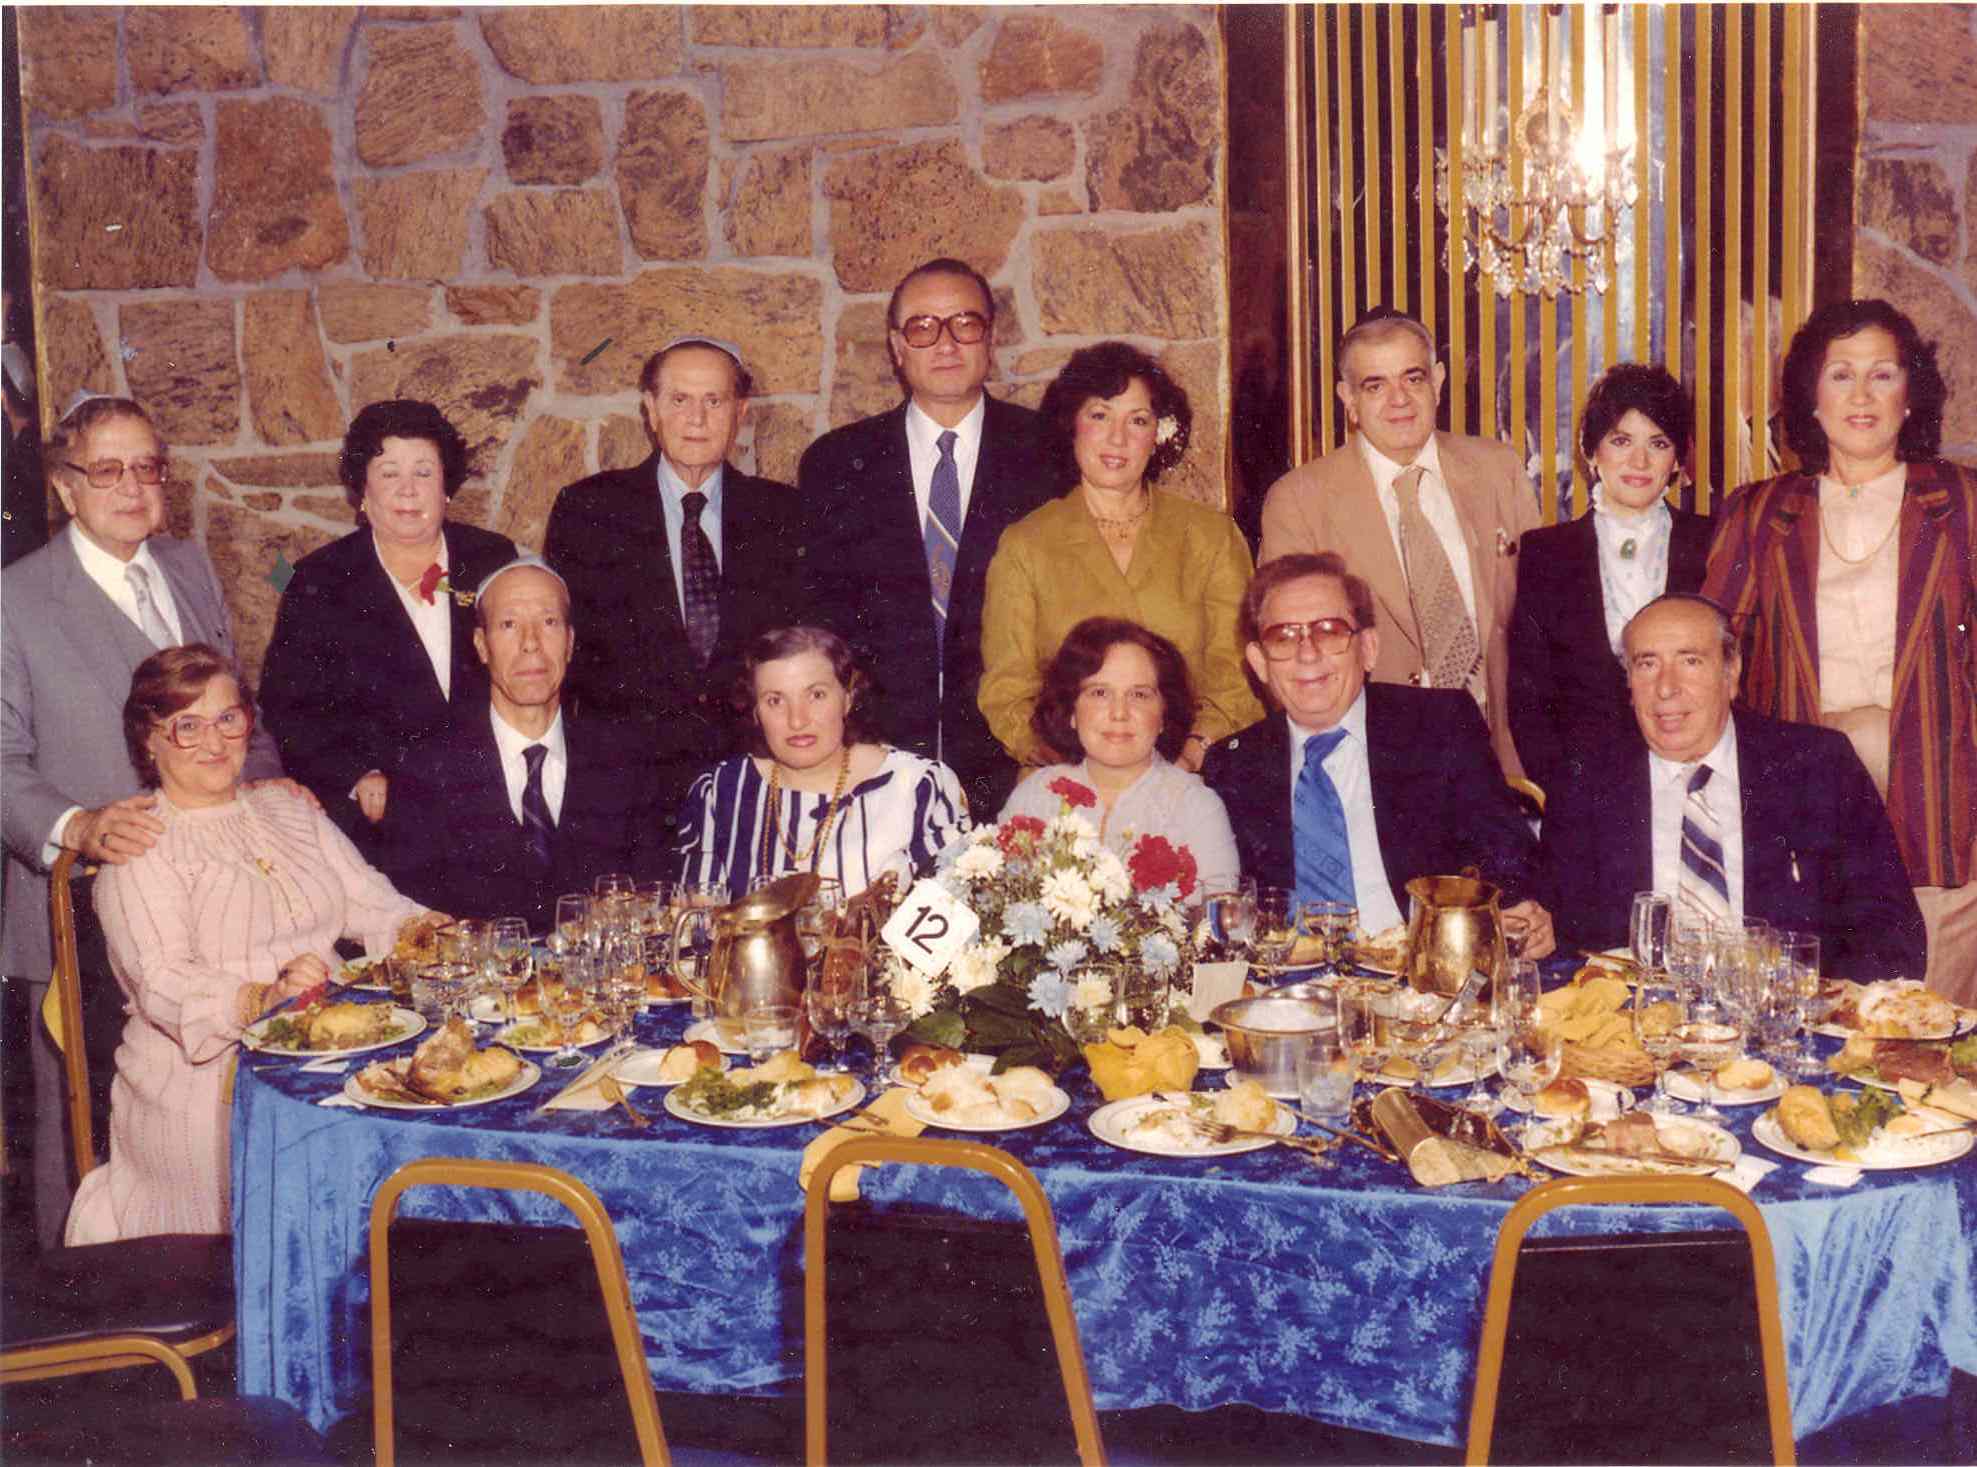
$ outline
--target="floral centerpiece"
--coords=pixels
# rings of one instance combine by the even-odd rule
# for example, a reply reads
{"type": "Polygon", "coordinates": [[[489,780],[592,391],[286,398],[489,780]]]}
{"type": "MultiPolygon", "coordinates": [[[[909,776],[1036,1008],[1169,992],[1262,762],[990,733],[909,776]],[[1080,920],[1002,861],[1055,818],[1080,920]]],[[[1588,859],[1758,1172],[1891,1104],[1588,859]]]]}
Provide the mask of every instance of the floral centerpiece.
{"type": "Polygon", "coordinates": [[[997,1055],[997,1069],[1028,1063],[1056,1073],[1082,1056],[1061,1021],[1074,996],[1073,971],[1088,961],[1113,961],[1171,977],[1183,971],[1190,930],[1182,908],[1198,886],[1197,862],[1188,848],[1150,834],[1135,841],[1124,859],[1103,844],[1089,812],[1098,800],[1090,787],[1064,776],[1048,787],[1062,802],[1056,818],[1018,816],[976,829],[942,853],[936,876],[946,890],[980,917],[980,931],[939,976],[929,977],[890,956],[893,990],[915,1017],[908,1034],[918,1041],[997,1055]]]}

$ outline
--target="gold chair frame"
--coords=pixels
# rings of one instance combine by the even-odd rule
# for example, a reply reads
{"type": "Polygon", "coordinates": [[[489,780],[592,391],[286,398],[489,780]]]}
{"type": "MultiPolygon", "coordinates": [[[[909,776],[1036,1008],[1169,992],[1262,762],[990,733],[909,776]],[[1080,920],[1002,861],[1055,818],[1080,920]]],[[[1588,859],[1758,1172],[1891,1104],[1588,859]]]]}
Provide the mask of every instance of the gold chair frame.
{"type": "Polygon", "coordinates": [[[372,1203],[369,1230],[375,1450],[376,1467],[393,1467],[395,1456],[391,1355],[390,1275],[388,1233],[403,1194],[414,1187],[439,1186],[534,1192],[557,1202],[573,1214],[584,1230],[596,1270],[645,1467],[666,1467],[670,1460],[616,1232],[609,1214],[593,1189],[563,1170],[538,1164],[484,1159],[435,1157],[408,1162],[383,1182],[372,1203]]]}
{"type": "Polygon", "coordinates": [[[0,1357],[0,1384],[13,1384],[155,1363],[163,1365],[175,1378],[182,1401],[198,1398],[197,1383],[184,1356],[213,1348],[234,1334],[231,1326],[176,1348],[150,1335],[131,1333],[99,1336],[47,1345],[36,1345],[6,1350],[0,1357]]]}
{"type": "Polygon", "coordinates": [[[1774,1460],[1783,1467],[1793,1467],[1796,1461],[1774,1257],[1768,1229],[1756,1205],[1737,1188],[1713,1178],[1669,1176],[1564,1178],[1548,1181],[1531,1190],[1512,1207],[1501,1225],[1492,1262],[1465,1457],[1467,1464],[1487,1464],[1493,1436],[1512,1292],[1521,1245],[1536,1220],[1553,1210],[1567,1206],[1677,1203],[1713,1207],[1729,1213],[1741,1226],[1750,1247],[1756,1294],[1760,1351],[1765,1381],[1768,1423],[1774,1460]]]}
{"type": "Polygon", "coordinates": [[[976,1142],[872,1135],[847,1141],[829,1151],[810,1180],[804,1218],[806,1458],[811,1467],[822,1467],[827,1460],[826,1264],[825,1233],[832,1180],[844,1167],[890,1163],[954,1167],[974,1171],[1003,1184],[1017,1197],[1025,1216],[1081,1461],[1087,1467],[1102,1467],[1105,1457],[1093,1396],[1073,1310],[1052,1210],[1032,1171],[1004,1151],[976,1142]]]}

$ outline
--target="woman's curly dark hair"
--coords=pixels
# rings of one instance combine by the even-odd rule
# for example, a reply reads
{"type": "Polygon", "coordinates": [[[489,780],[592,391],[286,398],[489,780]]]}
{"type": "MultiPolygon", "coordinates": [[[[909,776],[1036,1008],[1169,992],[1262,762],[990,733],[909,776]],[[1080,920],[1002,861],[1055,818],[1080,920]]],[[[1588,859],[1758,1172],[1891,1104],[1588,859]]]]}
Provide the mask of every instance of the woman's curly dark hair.
{"type": "Polygon", "coordinates": [[[1131,644],[1146,650],[1154,665],[1162,704],[1162,729],[1155,746],[1169,761],[1179,757],[1192,726],[1196,707],[1184,657],[1170,640],[1128,619],[1092,616],[1076,624],[1065,637],[1044,672],[1042,685],[1031,719],[1032,730],[1045,746],[1066,762],[1075,762],[1083,752],[1074,724],[1074,710],[1084,682],[1099,671],[1114,645],[1131,644]]]}
{"type": "Polygon", "coordinates": [[[1152,484],[1183,458],[1191,436],[1192,414],[1186,393],[1151,356],[1127,343],[1112,341],[1081,349],[1072,355],[1044,393],[1039,410],[1057,441],[1057,471],[1061,488],[1076,487],[1082,478],[1075,456],[1075,421],[1086,402],[1119,396],[1135,378],[1145,385],[1156,421],[1172,418],[1177,430],[1164,442],[1156,442],[1145,470],[1145,479],[1152,484]]]}
{"type": "Polygon", "coordinates": [[[1908,413],[1900,429],[1896,447],[1897,459],[1907,463],[1927,461],[1938,456],[1948,387],[1937,365],[1935,344],[1925,341],[1912,321],[1885,299],[1872,298],[1829,303],[1813,312],[1794,337],[1784,360],[1782,372],[1782,419],[1785,438],[1807,473],[1820,473],[1828,466],[1828,440],[1816,417],[1817,383],[1829,348],[1836,341],[1874,326],[1886,330],[1895,340],[1907,379],[1908,413]]]}
{"type": "Polygon", "coordinates": [[[1590,389],[1581,416],[1580,449],[1589,466],[1601,442],[1630,411],[1638,411],[1675,444],[1677,466],[1686,465],[1691,446],[1692,410],[1687,392],[1664,367],[1632,362],[1617,364],[1603,373],[1590,389]]]}
{"type": "Polygon", "coordinates": [[[816,651],[825,657],[850,699],[844,723],[843,742],[846,747],[870,740],[871,732],[864,706],[873,692],[873,683],[851,646],[835,633],[819,627],[802,625],[766,630],[749,643],[743,652],[741,669],[729,697],[735,714],[748,726],[751,752],[766,758],[771,752],[755,714],[757,670],[768,663],[816,651]]]}
{"type": "Polygon", "coordinates": [[[359,412],[346,431],[339,459],[339,475],[352,509],[361,511],[369,463],[382,453],[385,439],[393,437],[432,442],[440,455],[444,493],[449,500],[464,482],[468,467],[468,450],[463,436],[434,404],[418,400],[396,399],[370,403],[359,412]]]}

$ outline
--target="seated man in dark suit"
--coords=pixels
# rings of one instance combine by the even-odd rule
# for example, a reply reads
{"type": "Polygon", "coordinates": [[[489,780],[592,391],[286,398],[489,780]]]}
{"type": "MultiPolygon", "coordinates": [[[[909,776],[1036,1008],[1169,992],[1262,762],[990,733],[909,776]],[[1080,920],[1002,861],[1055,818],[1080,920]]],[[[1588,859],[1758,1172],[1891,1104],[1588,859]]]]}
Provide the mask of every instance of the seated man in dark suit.
{"type": "Polygon", "coordinates": [[[575,642],[568,587],[542,560],[530,554],[511,562],[482,581],[476,600],[475,648],[489,672],[490,702],[458,711],[447,731],[415,745],[406,758],[384,821],[384,868],[400,891],[444,912],[473,917],[524,916],[537,932],[548,929],[557,894],[590,890],[594,876],[607,872],[653,875],[664,854],[654,772],[643,750],[620,726],[564,715],[560,694],[575,642]]]}
{"type": "Polygon", "coordinates": [[[1706,918],[1760,917],[1783,929],[1819,935],[1822,970],[1857,980],[1923,973],[1925,931],[1884,807],[1863,765],[1844,735],[1814,726],[1781,722],[1731,707],[1742,667],[1727,613],[1701,595],[1668,594],[1650,603],[1630,621],[1623,636],[1634,715],[1641,736],[1624,747],[1577,750],[1573,778],[1550,795],[1543,831],[1541,890],[1554,907],[1567,945],[1603,947],[1627,943],[1632,895],[1656,889],[1706,918]]]}
{"type": "Polygon", "coordinates": [[[648,358],[641,375],[644,419],[655,445],[653,453],[635,468],[598,473],[561,490],[548,521],[543,555],[571,587],[575,619],[585,630],[569,669],[569,696],[575,713],[627,723],[655,756],[666,815],[698,774],[740,746],[727,695],[739,672],[739,651],[761,632],[803,619],[793,614],[801,544],[795,492],[787,485],[742,473],[726,461],[745,421],[753,383],[734,345],[690,335],[674,339],[648,358]]]}
{"type": "Polygon", "coordinates": [[[1421,876],[1454,875],[1471,865],[1505,892],[1504,915],[1523,925],[1526,957],[1541,958],[1554,948],[1550,915],[1528,896],[1535,874],[1535,840],[1502,777],[1483,718],[1468,693],[1367,681],[1380,652],[1372,592],[1335,552],[1284,554],[1259,570],[1245,595],[1239,619],[1248,666],[1279,712],[1214,746],[1206,757],[1201,776],[1222,797],[1233,827],[1244,874],[1262,883],[1293,888],[1299,899],[1355,902],[1363,931],[1377,932],[1405,919],[1406,882],[1421,876]]]}

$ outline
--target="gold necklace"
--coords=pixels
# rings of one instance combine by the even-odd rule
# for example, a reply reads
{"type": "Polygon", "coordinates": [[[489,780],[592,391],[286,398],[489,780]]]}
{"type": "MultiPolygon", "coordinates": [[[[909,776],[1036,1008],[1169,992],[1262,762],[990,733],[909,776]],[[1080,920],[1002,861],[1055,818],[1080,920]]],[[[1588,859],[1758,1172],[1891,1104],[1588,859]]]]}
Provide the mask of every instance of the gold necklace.
{"type": "Polygon", "coordinates": [[[758,869],[763,875],[771,872],[778,847],[789,857],[791,870],[811,870],[839,811],[848,781],[851,751],[847,744],[841,750],[840,765],[831,799],[807,851],[799,855],[795,849],[794,831],[779,841],[781,817],[781,764],[772,757],[765,806],[763,834],[758,857],[758,869]]]}
{"type": "Polygon", "coordinates": [[[1822,538],[1831,554],[1843,564],[1853,566],[1869,563],[1878,557],[1899,529],[1901,518],[1901,506],[1898,502],[1894,517],[1888,529],[1879,542],[1863,556],[1856,558],[1845,555],[1834,542],[1824,514],[1820,513],[1820,526],[1822,538]]]}
{"type": "Polygon", "coordinates": [[[1113,517],[1102,515],[1094,507],[1088,490],[1085,495],[1085,503],[1088,513],[1096,524],[1103,530],[1116,532],[1129,530],[1135,527],[1150,512],[1151,498],[1150,492],[1142,484],[1140,508],[1131,515],[1122,517],[1113,517]]]}

